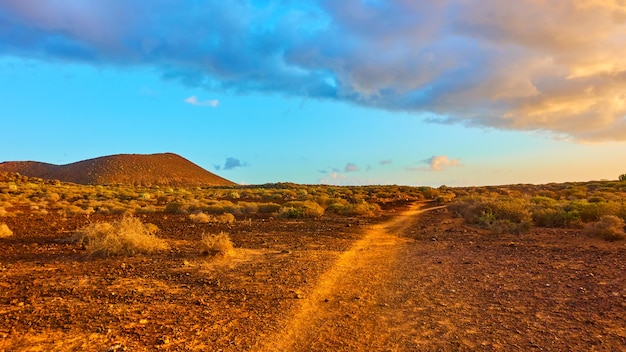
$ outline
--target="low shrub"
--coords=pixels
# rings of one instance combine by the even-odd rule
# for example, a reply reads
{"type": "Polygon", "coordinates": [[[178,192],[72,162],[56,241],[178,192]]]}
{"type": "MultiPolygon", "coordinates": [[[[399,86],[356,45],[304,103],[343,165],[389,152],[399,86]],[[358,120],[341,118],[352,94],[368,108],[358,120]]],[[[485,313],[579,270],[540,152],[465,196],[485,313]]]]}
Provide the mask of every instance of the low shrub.
{"type": "Polygon", "coordinates": [[[592,222],[600,220],[604,215],[610,215],[619,216],[622,211],[623,211],[624,207],[622,204],[615,202],[596,202],[592,203],[583,201],[577,201],[569,204],[567,208],[576,209],[580,214],[582,222],[592,222]]]}
{"type": "Polygon", "coordinates": [[[0,238],[2,238],[11,237],[13,234],[12,230],[4,223],[0,223],[0,238]]]}
{"type": "Polygon", "coordinates": [[[153,234],[159,229],[154,224],[144,224],[137,218],[130,216],[125,216],[119,220],[111,223],[107,222],[94,223],[86,226],[78,230],[74,237],[75,240],[86,245],[89,251],[90,255],[106,256],[119,255],[133,255],[139,253],[149,253],[169,248],[167,243],[153,234]]]}
{"type": "Polygon", "coordinates": [[[187,212],[187,208],[185,204],[181,202],[172,202],[167,204],[164,210],[164,212],[172,214],[186,214],[187,212]]]}
{"type": "Polygon", "coordinates": [[[509,220],[497,220],[491,224],[489,228],[493,233],[498,234],[506,234],[504,233],[513,234],[520,234],[529,232],[532,227],[532,223],[529,221],[525,221],[518,223],[513,222],[509,220]]]}
{"type": "Polygon", "coordinates": [[[200,212],[201,213],[190,214],[189,219],[195,222],[202,223],[213,223],[230,224],[235,222],[235,216],[230,213],[225,213],[218,215],[211,215],[200,212]]]}
{"type": "Polygon", "coordinates": [[[231,254],[234,249],[233,244],[228,234],[224,232],[220,232],[219,234],[213,235],[203,235],[201,241],[201,254],[209,256],[221,255],[225,256],[231,254]]]}
{"type": "Polygon", "coordinates": [[[352,204],[353,203],[348,204],[334,203],[329,206],[328,209],[330,211],[340,215],[351,216],[375,216],[380,214],[381,210],[380,205],[373,203],[368,203],[364,201],[358,203],[352,204]]]}
{"type": "Polygon", "coordinates": [[[479,197],[467,197],[453,203],[448,207],[460,216],[464,218],[468,223],[486,226],[490,225],[498,220],[507,220],[516,223],[526,222],[531,220],[531,215],[527,201],[523,199],[505,197],[496,199],[479,197]]]}
{"type": "Polygon", "coordinates": [[[626,239],[626,233],[624,230],[625,224],[624,220],[616,216],[610,215],[603,215],[599,221],[590,223],[585,226],[585,232],[592,236],[601,238],[609,241],[613,241],[622,240],[626,239]]]}
{"type": "Polygon", "coordinates": [[[567,210],[561,207],[546,207],[548,208],[540,207],[535,207],[532,211],[532,216],[535,226],[557,228],[579,228],[583,225],[579,212],[576,210],[567,210]]]}
{"type": "Polygon", "coordinates": [[[285,218],[309,218],[318,217],[322,216],[325,210],[322,206],[317,203],[310,201],[291,201],[284,204],[280,211],[279,216],[285,218]]]}
{"type": "Polygon", "coordinates": [[[258,212],[263,214],[267,214],[276,213],[280,210],[281,206],[281,205],[274,203],[270,202],[268,203],[259,203],[258,208],[258,212]]]}

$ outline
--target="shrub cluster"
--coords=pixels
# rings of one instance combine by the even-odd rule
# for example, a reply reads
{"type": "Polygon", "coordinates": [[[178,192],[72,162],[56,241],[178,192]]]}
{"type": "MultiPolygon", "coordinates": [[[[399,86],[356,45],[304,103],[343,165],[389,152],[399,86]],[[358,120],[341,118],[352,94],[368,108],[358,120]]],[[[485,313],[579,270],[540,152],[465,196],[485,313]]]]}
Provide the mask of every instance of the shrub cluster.
{"type": "Polygon", "coordinates": [[[509,195],[493,194],[478,196],[477,195],[461,197],[448,207],[468,223],[491,229],[494,233],[520,233],[530,230],[533,225],[543,227],[566,228],[586,228],[587,232],[602,233],[607,235],[597,235],[607,239],[620,239],[620,232],[610,234],[606,234],[616,228],[619,224],[615,225],[616,218],[622,221],[626,218],[626,206],[621,201],[607,200],[603,197],[595,196],[588,200],[574,199],[556,199],[544,195],[549,193],[543,195],[510,197],[509,195]]]}
{"type": "Polygon", "coordinates": [[[527,232],[531,227],[531,213],[527,203],[524,199],[505,197],[492,198],[482,197],[465,197],[454,203],[449,206],[450,209],[460,216],[464,218],[466,222],[488,228],[497,233],[520,233],[527,232]]]}

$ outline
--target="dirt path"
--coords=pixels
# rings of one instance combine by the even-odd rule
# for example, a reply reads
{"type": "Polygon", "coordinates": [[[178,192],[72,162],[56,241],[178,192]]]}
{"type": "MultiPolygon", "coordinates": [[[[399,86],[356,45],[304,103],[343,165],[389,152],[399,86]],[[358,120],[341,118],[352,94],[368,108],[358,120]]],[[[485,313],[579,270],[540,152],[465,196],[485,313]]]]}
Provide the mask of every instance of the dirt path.
{"type": "Polygon", "coordinates": [[[332,268],[322,276],[312,292],[302,297],[302,301],[286,324],[284,329],[266,341],[260,350],[265,351],[340,350],[405,350],[401,345],[402,336],[412,335],[397,323],[403,320],[404,314],[401,304],[403,291],[411,288],[398,281],[399,276],[397,270],[403,248],[412,240],[398,236],[416,220],[415,215],[434,208],[422,210],[420,205],[416,205],[386,223],[371,227],[362,239],[358,241],[347,251],[343,253],[332,268]]]}

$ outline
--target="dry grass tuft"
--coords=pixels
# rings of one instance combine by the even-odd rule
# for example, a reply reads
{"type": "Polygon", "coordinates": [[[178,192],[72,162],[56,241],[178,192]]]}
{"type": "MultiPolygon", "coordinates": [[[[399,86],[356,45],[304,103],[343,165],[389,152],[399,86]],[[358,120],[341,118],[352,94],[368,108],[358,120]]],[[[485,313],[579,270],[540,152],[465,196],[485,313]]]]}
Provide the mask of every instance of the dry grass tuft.
{"type": "Polygon", "coordinates": [[[220,255],[225,256],[233,253],[233,244],[228,234],[224,232],[220,232],[219,234],[215,235],[203,235],[201,241],[201,255],[213,256],[220,255]]]}
{"type": "Polygon", "coordinates": [[[4,208],[4,207],[0,207],[0,217],[9,216],[14,215],[10,213],[4,208]]]}
{"type": "Polygon", "coordinates": [[[190,220],[195,222],[202,223],[212,223],[227,224],[231,224],[235,222],[235,216],[230,213],[226,213],[218,215],[211,215],[204,213],[200,212],[200,213],[191,214],[188,216],[190,220]]]}
{"type": "Polygon", "coordinates": [[[12,236],[13,234],[12,230],[4,223],[0,223],[0,238],[4,238],[12,236]]]}
{"type": "Polygon", "coordinates": [[[112,223],[104,222],[91,224],[82,228],[77,231],[75,238],[78,242],[84,243],[88,248],[90,255],[104,256],[121,255],[133,255],[139,253],[149,253],[161,250],[167,249],[168,245],[163,239],[157,238],[154,234],[158,229],[154,224],[144,224],[138,219],[131,216],[124,216],[123,218],[112,223]]]}
{"type": "Polygon", "coordinates": [[[599,237],[609,241],[613,241],[622,240],[626,239],[626,234],[624,230],[625,224],[624,220],[616,216],[612,215],[605,215],[600,218],[600,220],[586,225],[585,228],[585,232],[595,237],[599,237]]]}

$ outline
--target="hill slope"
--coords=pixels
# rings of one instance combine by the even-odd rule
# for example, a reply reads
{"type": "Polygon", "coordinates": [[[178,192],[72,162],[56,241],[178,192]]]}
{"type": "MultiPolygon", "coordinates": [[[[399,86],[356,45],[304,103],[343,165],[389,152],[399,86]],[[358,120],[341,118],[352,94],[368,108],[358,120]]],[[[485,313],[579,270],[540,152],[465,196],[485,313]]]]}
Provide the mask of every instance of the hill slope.
{"type": "Polygon", "coordinates": [[[16,172],[26,176],[53,179],[80,184],[121,184],[151,186],[155,185],[164,186],[218,186],[235,185],[235,183],[214,174],[178,155],[171,153],[161,153],[159,154],[123,154],[100,157],[63,165],[57,165],[32,161],[16,161],[0,163],[0,172],[16,172]]]}

